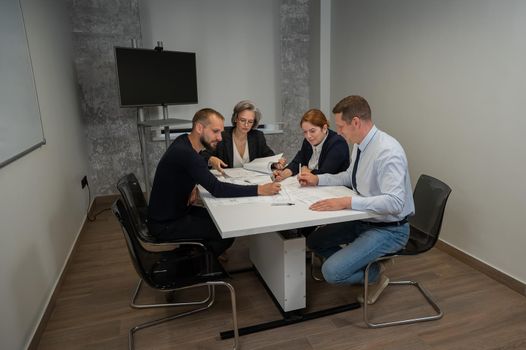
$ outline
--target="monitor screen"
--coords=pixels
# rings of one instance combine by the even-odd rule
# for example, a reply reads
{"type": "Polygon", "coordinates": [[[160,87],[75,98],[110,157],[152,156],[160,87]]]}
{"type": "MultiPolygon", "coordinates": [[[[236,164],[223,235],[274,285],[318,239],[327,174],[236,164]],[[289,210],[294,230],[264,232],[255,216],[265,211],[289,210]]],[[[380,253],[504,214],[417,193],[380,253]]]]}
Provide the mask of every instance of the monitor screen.
{"type": "Polygon", "coordinates": [[[120,106],[125,107],[182,104],[193,104],[198,103],[196,71],[196,53],[132,48],[115,47],[115,51],[120,99],[120,106]]]}

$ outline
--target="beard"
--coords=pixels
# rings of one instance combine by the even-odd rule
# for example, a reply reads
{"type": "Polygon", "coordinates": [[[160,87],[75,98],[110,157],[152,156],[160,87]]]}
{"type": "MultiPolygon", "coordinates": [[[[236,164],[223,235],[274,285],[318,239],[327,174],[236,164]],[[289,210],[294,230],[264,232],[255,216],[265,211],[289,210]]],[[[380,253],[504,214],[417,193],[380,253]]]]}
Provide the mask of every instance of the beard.
{"type": "Polygon", "coordinates": [[[206,149],[206,150],[210,151],[214,151],[216,149],[217,143],[216,144],[212,144],[203,136],[205,135],[201,135],[200,138],[200,142],[206,149]]]}

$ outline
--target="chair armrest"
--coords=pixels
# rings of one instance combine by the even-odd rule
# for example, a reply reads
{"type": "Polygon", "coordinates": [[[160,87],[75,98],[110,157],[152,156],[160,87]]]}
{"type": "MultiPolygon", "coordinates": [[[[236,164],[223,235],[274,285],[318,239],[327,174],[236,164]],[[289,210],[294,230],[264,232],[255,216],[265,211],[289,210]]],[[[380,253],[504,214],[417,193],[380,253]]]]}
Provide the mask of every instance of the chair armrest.
{"type": "Polygon", "coordinates": [[[150,252],[161,252],[170,251],[178,248],[180,246],[176,243],[172,243],[170,242],[164,243],[156,243],[146,242],[142,240],[139,240],[140,243],[142,247],[146,250],[150,252]]]}
{"type": "Polygon", "coordinates": [[[148,242],[143,240],[139,240],[143,248],[151,252],[162,252],[167,251],[174,250],[182,246],[194,246],[201,247],[204,251],[208,250],[206,246],[203,241],[195,240],[197,241],[187,241],[185,240],[169,242],[148,242]]]}

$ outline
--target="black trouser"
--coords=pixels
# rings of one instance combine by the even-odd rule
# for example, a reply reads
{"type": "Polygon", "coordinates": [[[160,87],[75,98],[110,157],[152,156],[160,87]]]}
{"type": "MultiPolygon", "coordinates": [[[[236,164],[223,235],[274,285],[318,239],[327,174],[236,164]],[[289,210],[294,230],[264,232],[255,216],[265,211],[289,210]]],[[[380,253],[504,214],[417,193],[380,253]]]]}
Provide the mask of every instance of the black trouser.
{"type": "Polygon", "coordinates": [[[205,240],[205,244],[216,256],[220,255],[233,244],[235,238],[222,239],[216,227],[206,209],[201,207],[192,206],[186,215],[178,220],[162,223],[156,223],[150,222],[148,226],[152,234],[157,237],[160,241],[169,242],[176,240],[186,239],[190,240],[195,239],[200,239],[205,240]]]}
{"type": "Polygon", "coordinates": [[[312,227],[307,227],[301,228],[298,230],[300,234],[307,238],[310,234],[316,230],[318,226],[310,226],[312,227]]]}

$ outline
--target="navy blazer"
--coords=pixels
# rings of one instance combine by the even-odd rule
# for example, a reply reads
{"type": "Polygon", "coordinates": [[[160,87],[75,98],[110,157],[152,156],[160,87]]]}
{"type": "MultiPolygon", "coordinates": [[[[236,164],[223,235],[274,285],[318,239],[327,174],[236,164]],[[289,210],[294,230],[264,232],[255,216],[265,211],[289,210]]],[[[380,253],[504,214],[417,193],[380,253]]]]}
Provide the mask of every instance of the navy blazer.
{"type": "MultiPolygon", "coordinates": [[[[233,166],[233,127],[225,129],[222,133],[222,141],[218,143],[215,151],[211,153],[208,151],[201,152],[207,161],[211,156],[216,156],[226,163],[228,168],[232,168],[233,166]]],[[[250,161],[256,158],[271,156],[275,154],[273,150],[267,145],[264,133],[256,129],[253,129],[248,132],[247,137],[250,161]]]]}
{"type": "MultiPolygon", "coordinates": [[[[328,128],[328,135],[322,147],[318,163],[318,169],[311,172],[314,174],[322,174],[326,173],[335,174],[347,170],[350,164],[349,146],[344,138],[328,128]]],[[[286,168],[290,169],[293,175],[298,174],[299,164],[307,166],[312,155],[313,151],[311,144],[305,139],[300,150],[286,168]]]]}

